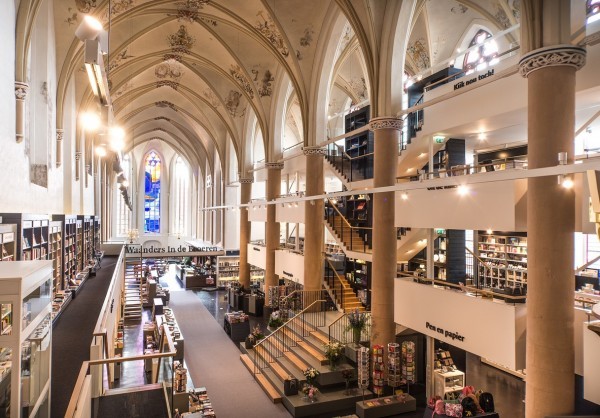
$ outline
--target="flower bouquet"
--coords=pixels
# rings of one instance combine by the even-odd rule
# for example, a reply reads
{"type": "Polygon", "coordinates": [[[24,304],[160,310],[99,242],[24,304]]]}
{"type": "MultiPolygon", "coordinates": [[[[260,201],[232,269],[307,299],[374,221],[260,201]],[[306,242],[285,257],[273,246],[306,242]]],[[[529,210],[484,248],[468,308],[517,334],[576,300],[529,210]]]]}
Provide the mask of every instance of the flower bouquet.
{"type": "Polygon", "coordinates": [[[352,331],[353,335],[353,341],[355,345],[359,345],[361,339],[361,335],[362,331],[366,328],[367,324],[367,315],[361,312],[357,309],[356,309],[348,315],[349,324],[346,329],[346,331],[352,331]]]}
{"type": "Polygon", "coordinates": [[[311,386],[321,373],[316,369],[312,367],[309,367],[309,368],[303,371],[303,373],[309,386],[311,386]]]}
{"type": "Polygon", "coordinates": [[[317,394],[318,396],[319,392],[318,388],[308,384],[305,384],[302,390],[305,400],[309,402],[315,402],[319,399],[317,399],[317,394]]]}
{"type": "Polygon", "coordinates": [[[335,368],[344,355],[344,347],[341,343],[333,341],[324,344],[326,358],[329,360],[331,370],[335,370],[335,368]]]}
{"type": "Polygon", "coordinates": [[[268,325],[269,328],[276,329],[283,325],[284,323],[283,319],[281,318],[280,313],[279,311],[275,311],[271,313],[268,325]]]}
{"type": "Polygon", "coordinates": [[[346,395],[350,395],[350,381],[352,378],[354,374],[352,369],[346,369],[341,372],[343,379],[344,377],[345,385],[345,389],[344,394],[346,395]]]}
{"type": "Polygon", "coordinates": [[[245,342],[245,348],[253,348],[255,344],[256,344],[266,337],[263,333],[258,323],[253,329],[246,339],[245,342]]]}

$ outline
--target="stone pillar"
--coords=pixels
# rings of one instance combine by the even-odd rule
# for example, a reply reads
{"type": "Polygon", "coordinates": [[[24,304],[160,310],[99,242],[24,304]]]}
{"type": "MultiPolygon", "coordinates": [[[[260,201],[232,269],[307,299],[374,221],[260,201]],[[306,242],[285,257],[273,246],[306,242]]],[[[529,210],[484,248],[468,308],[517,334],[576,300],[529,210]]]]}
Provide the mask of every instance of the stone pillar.
{"type": "Polygon", "coordinates": [[[64,134],[64,130],[62,129],[57,129],[56,132],[56,166],[57,168],[61,166],[62,162],[62,143],[64,134]]]}
{"type": "MultiPolygon", "coordinates": [[[[531,418],[542,418],[552,415],[571,415],[574,411],[574,370],[573,299],[574,279],[573,275],[574,255],[574,191],[561,187],[555,176],[528,179],[527,204],[528,234],[528,269],[526,381],[526,417],[531,418]]],[[[576,71],[585,64],[585,49],[570,45],[558,45],[534,50],[522,57],[519,64],[521,76],[528,78],[528,167],[532,169],[558,165],[558,152],[568,152],[569,163],[573,163],[574,146],[575,88],[576,71]]]]}
{"type": "Polygon", "coordinates": [[[80,178],[80,162],[82,154],[80,151],[76,151],[75,154],[75,180],[79,180],[80,178]]]}
{"type": "MultiPolygon", "coordinates": [[[[250,267],[248,263],[248,247],[251,237],[251,222],[248,221],[248,209],[245,207],[240,209],[240,235],[239,240],[240,250],[239,273],[239,283],[246,289],[250,289],[250,267]]],[[[240,204],[246,204],[250,202],[252,188],[253,178],[243,178],[239,177],[240,189],[240,204]]]]}
{"type": "Polygon", "coordinates": [[[19,143],[23,141],[25,130],[25,123],[26,119],[25,112],[25,100],[28,93],[29,87],[27,83],[17,81],[15,84],[16,108],[15,121],[16,119],[16,142],[19,143]]]}
{"type": "MultiPolygon", "coordinates": [[[[322,199],[318,199],[305,203],[305,226],[304,249],[304,290],[318,290],[322,289],[323,275],[324,224],[323,225],[324,211],[324,203],[322,199]]],[[[324,191],[323,166],[323,159],[326,154],[326,149],[318,147],[304,147],[303,152],[306,157],[306,196],[323,195],[324,191]]]]}
{"type": "MultiPolygon", "coordinates": [[[[371,302],[372,328],[371,345],[380,344],[385,346],[390,342],[395,342],[394,303],[394,282],[396,274],[396,229],[394,224],[395,214],[395,192],[386,192],[373,194],[373,255],[371,282],[371,302]]],[[[398,144],[402,127],[402,120],[389,117],[373,118],[370,122],[370,128],[374,133],[374,187],[394,186],[396,181],[396,175],[398,144]]]]}
{"type": "MultiPolygon", "coordinates": [[[[271,301],[268,297],[269,287],[278,285],[279,277],[275,273],[275,251],[279,249],[280,241],[280,223],[276,222],[276,204],[271,204],[267,206],[267,220],[265,230],[266,252],[265,287],[265,292],[267,296],[266,304],[271,307],[271,301]]],[[[281,192],[281,171],[283,167],[283,163],[271,162],[267,162],[265,165],[268,171],[267,176],[266,195],[267,201],[275,200],[281,192]]]]}

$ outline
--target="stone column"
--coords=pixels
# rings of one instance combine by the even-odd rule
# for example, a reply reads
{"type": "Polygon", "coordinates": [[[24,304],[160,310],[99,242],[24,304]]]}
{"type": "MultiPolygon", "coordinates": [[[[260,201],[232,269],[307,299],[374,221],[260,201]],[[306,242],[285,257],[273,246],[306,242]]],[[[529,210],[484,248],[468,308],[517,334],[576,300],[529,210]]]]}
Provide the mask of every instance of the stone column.
{"type": "MultiPolygon", "coordinates": [[[[323,269],[324,229],[323,221],[324,215],[324,203],[322,199],[318,199],[305,203],[305,226],[304,249],[304,290],[319,290],[322,288],[323,276],[323,269]]],[[[304,147],[303,152],[306,157],[306,196],[323,195],[324,191],[323,168],[323,159],[326,154],[326,149],[318,147],[304,147]]]]}
{"type": "MultiPolygon", "coordinates": [[[[394,303],[394,282],[396,274],[396,229],[394,224],[395,214],[395,193],[391,192],[373,193],[373,257],[371,277],[371,302],[372,328],[371,345],[380,344],[385,346],[390,342],[395,342],[394,303]]],[[[402,127],[402,120],[389,117],[381,117],[370,120],[370,128],[374,133],[374,187],[394,186],[396,179],[396,173],[398,149],[398,144],[402,127]]]]}
{"type": "MultiPolygon", "coordinates": [[[[267,220],[265,230],[266,252],[265,289],[267,300],[264,302],[271,307],[271,301],[268,297],[269,287],[278,285],[279,278],[275,271],[275,251],[279,249],[280,241],[280,223],[276,221],[276,204],[267,205],[267,220]]],[[[266,195],[267,201],[271,201],[277,198],[281,191],[281,171],[283,167],[283,163],[271,162],[267,162],[265,165],[268,171],[267,176],[266,195]]]]}
{"type": "MultiPolygon", "coordinates": [[[[526,359],[526,417],[531,418],[542,418],[552,415],[571,415],[574,411],[574,370],[573,299],[574,279],[573,275],[574,255],[574,191],[561,187],[555,176],[528,179],[527,204],[528,232],[528,277],[526,359]]],[[[521,76],[528,78],[528,167],[532,169],[558,165],[558,152],[568,152],[569,163],[573,162],[574,147],[575,87],[576,71],[585,64],[585,49],[570,45],[558,45],[534,50],[522,57],[519,64],[521,76]]]]}
{"type": "Polygon", "coordinates": [[[62,129],[57,129],[56,132],[56,166],[57,168],[61,166],[62,162],[62,143],[64,134],[64,130],[62,129]]]}
{"type": "Polygon", "coordinates": [[[25,100],[28,93],[29,87],[27,83],[17,81],[15,84],[16,108],[15,121],[16,119],[16,142],[19,143],[23,141],[25,130],[25,122],[26,118],[25,113],[25,100]]]}
{"type": "MultiPolygon", "coordinates": [[[[250,289],[250,267],[248,263],[248,244],[251,238],[251,222],[248,221],[248,209],[245,207],[240,209],[240,235],[239,240],[240,250],[239,273],[239,283],[246,289],[250,289]]],[[[245,178],[239,177],[240,189],[240,204],[246,204],[250,202],[252,188],[253,178],[245,178]]]]}

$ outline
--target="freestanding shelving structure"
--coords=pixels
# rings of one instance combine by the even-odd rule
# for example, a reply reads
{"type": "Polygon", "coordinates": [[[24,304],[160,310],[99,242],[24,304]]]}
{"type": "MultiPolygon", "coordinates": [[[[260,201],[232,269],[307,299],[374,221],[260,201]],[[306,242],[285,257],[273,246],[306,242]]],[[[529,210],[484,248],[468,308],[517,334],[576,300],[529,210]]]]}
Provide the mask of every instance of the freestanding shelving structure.
{"type": "Polygon", "coordinates": [[[2,318],[0,337],[0,415],[12,418],[35,416],[50,417],[50,398],[52,329],[51,312],[53,273],[53,265],[51,260],[35,260],[0,263],[0,302],[2,318]]]}

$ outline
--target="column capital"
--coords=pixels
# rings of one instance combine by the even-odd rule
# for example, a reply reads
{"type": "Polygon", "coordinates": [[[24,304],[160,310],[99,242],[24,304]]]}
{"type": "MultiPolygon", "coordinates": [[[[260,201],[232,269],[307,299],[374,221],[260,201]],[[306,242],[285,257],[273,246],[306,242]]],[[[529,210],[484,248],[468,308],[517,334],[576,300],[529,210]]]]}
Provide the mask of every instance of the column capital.
{"type": "Polygon", "coordinates": [[[60,142],[61,141],[63,140],[64,132],[64,130],[62,129],[56,129],[56,140],[60,142]]]}
{"type": "Polygon", "coordinates": [[[81,159],[82,153],[83,152],[78,151],[76,152],[75,153],[75,157],[76,161],[79,161],[81,159]]]}
{"type": "Polygon", "coordinates": [[[24,101],[27,95],[29,90],[29,86],[27,83],[16,81],[15,84],[15,95],[17,100],[24,101]]]}
{"type": "Polygon", "coordinates": [[[369,127],[370,131],[374,131],[382,129],[392,129],[401,131],[403,127],[403,120],[398,118],[392,117],[378,117],[370,120],[369,127]]]}
{"type": "Polygon", "coordinates": [[[521,76],[527,78],[532,72],[542,68],[558,66],[565,66],[574,67],[576,71],[582,68],[586,62],[586,49],[578,46],[564,44],[540,48],[532,51],[524,55],[519,62],[519,72],[521,76]]]}
{"type": "Polygon", "coordinates": [[[302,151],[304,155],[323,155],[323,156],[327,155],[327,150],[328,149],[317,146],[310,146],[306,147],[302,147],[302,151]]]}
{"type": "Polygon", "coordinates": [[[282,170],[284,167],[284,163],[282,162],[266,162],[264,167],[270,170],[271,169],[282,170]]]}
{"type": "Polygon", "coordinates": [[[239,183],[242,184],[251,184],[255,181],[254,180],[253,178],[247,178],[239,177],[238,180],[239,183]]]}

